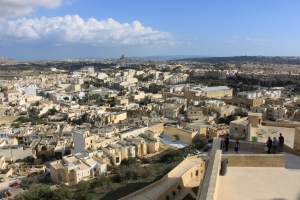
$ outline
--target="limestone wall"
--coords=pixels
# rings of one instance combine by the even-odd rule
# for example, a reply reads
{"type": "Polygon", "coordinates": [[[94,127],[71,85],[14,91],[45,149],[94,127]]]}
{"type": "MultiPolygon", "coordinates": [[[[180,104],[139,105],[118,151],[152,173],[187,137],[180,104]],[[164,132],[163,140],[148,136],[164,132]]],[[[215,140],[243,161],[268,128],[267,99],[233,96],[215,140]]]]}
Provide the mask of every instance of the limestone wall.
{"type": "MultiPolygon", "coordinates": [[[[245,151],[259,153],[264,153],[265,155],[266,151],[264,151],[264,149],[266,146],[266,144],[265,143],[251,142],[247,141],[243,141],[239,140],[240,145],[239,150],[240,151],[245,151]]],[[[236,140],[230,140],[229,143],[228,149],[230,150],[234,150],[236,140]]],[[[223,148],[225,148],[224,146],[223,148]]]]}
{"type": "Polygon", "coordinates": [[[165,126],[164,129],[163,133],[166,134],[171,135],[175,135],[177,136],[179,140],[189,143],[191,143],[195,136],[197,135],[198,131],[193,131],[187,130],[180,128],[179,128],[172,126],[165,126]]]}
{"type": "Polygon", "coordinates": [[[0,178],[5,178],[3,179],[7,178],[13,174],[13,169],[11,168],[6,172],[8,173],[0,174],[0,178]]]}
{"type": "Polygon", "coordinates": [[[219,138],[214,138],[212,148],[210,154],[210,158],[206,170],[203,182],[202,181],[202,185],[199,186],[199,191],[197,195],[197,200],[214,200],[217,194],[218,186],[218,181],[221,164],[221,160],[222,150],[220,150],[222,147],[222,140],[219,138]]]}
{"type": "Polygon", "coordinates": [[[177,186],[180,185],[183,190],[186,185],[186,184],[192,180],[197,178],[203,179],[203,174],[205,169],[205,165],[204,162],[199,164],[195,165],[188,169],[184,167],[186,162],[189,160],[193,159],[197,159],[198,156],[193,156],[195,157],[191,157],[187,158],[183,161],[176,167],[170,172],[166,175],[160,180],[152,184],[137,191],[122,198],[120,199],[123,200],[128,200],[137,196],[153,188],[157,187],[161,187],[165,188],[161,192],[156,194],[156,199],[159,200],[164,200],[166,199],[166,195],[168,195],[172,198],[172,191],[176,191],[178,195],[178,193],[177,186]],[[181,173],[184,169],[186,171],[179,177],[176,176],[176,174],[181,173]],[[196,175],[196,171],[198,171],[198,177],[196,175]]]}
{"type": "Polygon", "coordinates": [[[297,147],[293,149],[286,145],[284,145],[283,150],[285,152],[295,155],[300,156],[300,149],[299,151],[298,146],[295,146],[297,147]]]}
{"type": "Polygon", "coordinates": [[[299,156],[300,154],[300,128],[298,127],[296,128],[295,129],[294,144],[293,150],[294,149],[297,153],[298,151],[299,156]]]}
{"type": "Polygon", "coordinates": [[[223,153],[222,158],[228,158],[228,166],[231,167],[285,167],[285,162],[286,158],[284,154],[224,154],[223,153]]]}
{"type": "Polygon", "coordinates": [[[216,150],[213,152],[211,152],[212,154],[210,159],[208,165],[205,175],[205,176],[201,190],[201,192],[198,192],[197,199],[202,200],[213,200],[217,197],[216,196],[218,189],[218,181],[220,169],[221,154],[221,150],[216,150]]]}
{"type": "Polygon", "coordinates": [[[262,125],[267,126],[283,127],[290,128],[300,127],[300,124],[287,123],[281,122],[265,121],[264,122],[263,120],[262,125]]]}

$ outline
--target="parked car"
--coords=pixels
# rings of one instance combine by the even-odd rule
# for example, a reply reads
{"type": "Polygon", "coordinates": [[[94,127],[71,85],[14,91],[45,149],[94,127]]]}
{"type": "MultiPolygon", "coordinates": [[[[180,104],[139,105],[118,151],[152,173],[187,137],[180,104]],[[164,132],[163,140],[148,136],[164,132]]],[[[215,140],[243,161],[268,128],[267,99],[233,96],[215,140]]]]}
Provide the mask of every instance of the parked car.
{"type": "Polygon", "coordinates": [[[21,185],[21,182],[19,181],[17,182],[15,182],[10,185],[10,187],[16,187],[21,185]]]}
{"type": "Polygon", "coordinates": [[[198,155],[198,154],[202,153],[200,151],[196,150],[195,150],[194,154],[198,155]]]}

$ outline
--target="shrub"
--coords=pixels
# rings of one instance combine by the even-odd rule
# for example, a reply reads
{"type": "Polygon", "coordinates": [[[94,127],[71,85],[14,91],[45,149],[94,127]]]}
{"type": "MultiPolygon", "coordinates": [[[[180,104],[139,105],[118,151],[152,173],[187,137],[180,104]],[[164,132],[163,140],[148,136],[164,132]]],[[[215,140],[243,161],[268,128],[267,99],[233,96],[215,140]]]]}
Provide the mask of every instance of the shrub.
{"type": "Polygon", "coordinates": [[[137,159],[132,157],[128,157],[127,159],[123,159],[121,162],[121,165],[126,165],[127,166],[137,164],[137,159]]]}

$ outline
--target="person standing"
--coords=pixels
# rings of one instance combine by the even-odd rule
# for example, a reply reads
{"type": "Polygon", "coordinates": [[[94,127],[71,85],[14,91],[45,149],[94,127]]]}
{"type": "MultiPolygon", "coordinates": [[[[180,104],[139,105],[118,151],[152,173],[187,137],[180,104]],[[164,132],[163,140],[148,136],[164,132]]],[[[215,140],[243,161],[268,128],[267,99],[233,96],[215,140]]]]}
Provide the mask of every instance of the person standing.
{"type": "Polygon", "coordinates": [[[278,142],[275,136],[273,139],[273,153],[276,154],[278,142]]]}
{"type": "Polygon", "coordinates": [[[270,154],[270,151],[272,147],[272,141],[270,137],[268,137],[268,139],[266,143],[268,148],[268,154],[270,154]]]}
{"type": "Polygon", "coordinates": [[[234,151],[235,149],[236,154],[238,154],[239,146],[239,140],[237,139],[236,141],[234,151]]]}
{"type": "Polygon", "coordinates": [[[282,133],[280,133],[279,139],[279,143],[278,147],[279,145],[278,152],[283,152],[284,138],[282,135],[282,133]]]}
{"type": "Polygon", "coordinates": [[[225,143],[225,151],[227,152],[228,151],[229,139],[229,135],[227,134],[225,138],[224,145],[225,143]]]}

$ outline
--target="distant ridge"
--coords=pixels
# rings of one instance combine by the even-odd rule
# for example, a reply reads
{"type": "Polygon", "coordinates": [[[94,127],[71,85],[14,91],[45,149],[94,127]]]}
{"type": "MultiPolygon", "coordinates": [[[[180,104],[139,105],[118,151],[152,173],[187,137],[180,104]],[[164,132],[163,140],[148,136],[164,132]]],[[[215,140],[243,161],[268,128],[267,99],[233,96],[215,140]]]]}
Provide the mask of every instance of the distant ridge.
{"type": "Polygon", "coordinates": [[[168,61],[166,60],[174,60],[185,59],[194,58],[192,59],[197,58],[206,58],[210,56],[203,56],[187,55],[171,55],[169,56],[153,56],[137,57],[127,57],[128,59],[141,60],[160,60],[160,61],[164,60],[168,61]]]}
{"type": "Polygon", "coordinates": [[[4,64],[8,63],[12,64],[13,63],[18,63],[18,61],[5,57],[0,57],[0,64],[4,64]]]}
{"type": "Polygon", "coordinates": [[[213,63],[231,63],[240,64],[249,62],[250,63],[272,64],[283,64],[300,65],[300,57],[279,56],[278,56],[235,56],[231,57],[209,57],[195,58],[191,58],[175,59],[175,61],[185,61],[194,62],[213,63]]]}

